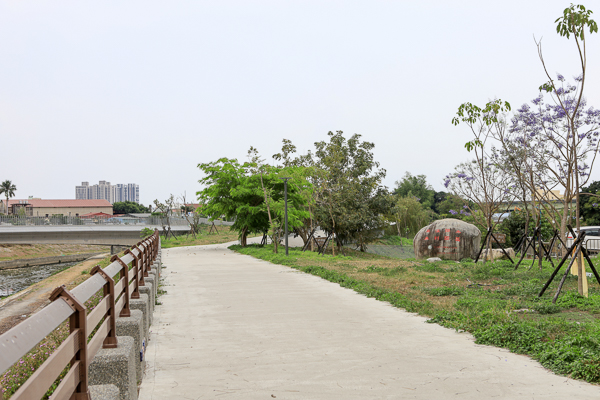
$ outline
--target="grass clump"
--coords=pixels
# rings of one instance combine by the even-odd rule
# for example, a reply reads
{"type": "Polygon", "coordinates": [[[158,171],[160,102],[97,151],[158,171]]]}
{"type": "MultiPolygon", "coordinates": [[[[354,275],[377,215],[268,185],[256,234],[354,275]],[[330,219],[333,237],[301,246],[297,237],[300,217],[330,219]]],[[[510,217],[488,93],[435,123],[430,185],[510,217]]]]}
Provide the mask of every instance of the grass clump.
{"type": "Polygon", "coordinates": [[[229,227],[223,226],[219,226],[218,233],[209,233],[209,225],[203,225],[201,232],[196,234],[196,239],[191,235],[182,235],[174,237],[170,236],[167,240],[161,235],[161,245],[163,249],[186,246],[193,246],[225,243],[238,240],[238,233],[229,229],[229,227]]]}
{"type": "Polygon", "coordinates": [[[588,298],[577,295],[577,277],[568,277],[556,304],[552,304],[551,300],[558,283],[557,278],[542,298],[536,297],[554,268],[549,262],[544,262],[541,270],[536,266],[530,269],[524,264],[517,271],[509,261],[502,261],[474,264],[472,260],[425,263],[414,260],[400,260],[345,249],[345,255],[318,255],[312,252],[302,252],[298,249],[290,249],[290,256],[272,253],[272,246],[234,246],[230,249],[258,258],[291,267],[323,278],[366,295],[429,318],[428,322],[471,333],[478,343],[506,348],[513,352],[528,355],[556,373],[596,383],[600,383],[600,323],[597,317],[600,313],[600,291],[590,280],[590,294],[588,298]]]}

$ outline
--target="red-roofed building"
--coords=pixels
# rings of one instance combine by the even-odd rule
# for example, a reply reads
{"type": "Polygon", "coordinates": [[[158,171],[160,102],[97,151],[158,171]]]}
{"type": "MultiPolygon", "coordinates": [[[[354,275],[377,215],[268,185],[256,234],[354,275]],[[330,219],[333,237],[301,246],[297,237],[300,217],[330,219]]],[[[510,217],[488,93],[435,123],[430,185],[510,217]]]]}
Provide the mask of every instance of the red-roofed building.
{"type": "MultiPolygon", "coordinates": [[[[63,200],[29,199],[25,200],[13,199],[8,201],[8,214],[18,214],[20,208],[24,208],[26,216],[33,216],[48,217],[54,215],[72,216],[73,217],[93,213],[103,213],[112,216],[113,212],[112,204],[107,200],[63,200]]],[[[4,204],[7,200],[0,200],[0,209],[4,211],[4,204]]]]}

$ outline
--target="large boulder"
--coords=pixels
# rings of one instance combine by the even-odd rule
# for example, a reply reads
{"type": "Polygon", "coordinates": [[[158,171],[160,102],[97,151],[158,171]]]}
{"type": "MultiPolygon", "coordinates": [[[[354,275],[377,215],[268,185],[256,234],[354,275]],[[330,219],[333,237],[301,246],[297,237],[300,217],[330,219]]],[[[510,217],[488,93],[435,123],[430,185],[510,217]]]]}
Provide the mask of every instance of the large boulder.
{"type": "Polygon", "coordinates": [[[453,260],[459,261],[464,258],[475,258],[480,247],[481,239],[481,233],[476,226],[457,219],[444,219],[436,221],[429,225],[422,228],[414,237],[414,247],[415,257],[420,259],[434,257],[438,257],[442,259],[453,260]]]}

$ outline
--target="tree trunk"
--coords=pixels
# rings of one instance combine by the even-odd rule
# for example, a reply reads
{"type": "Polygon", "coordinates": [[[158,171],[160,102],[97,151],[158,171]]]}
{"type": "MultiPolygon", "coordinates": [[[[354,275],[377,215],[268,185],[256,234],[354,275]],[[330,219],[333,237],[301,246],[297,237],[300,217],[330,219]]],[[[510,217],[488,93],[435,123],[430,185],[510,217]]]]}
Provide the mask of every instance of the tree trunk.
{"type": "Polygon", "coordinates": [[[245,228],[242,230],[242,234],[240,242],[242,247],[246,247],[247,245],[247,228],[245,228]]]}

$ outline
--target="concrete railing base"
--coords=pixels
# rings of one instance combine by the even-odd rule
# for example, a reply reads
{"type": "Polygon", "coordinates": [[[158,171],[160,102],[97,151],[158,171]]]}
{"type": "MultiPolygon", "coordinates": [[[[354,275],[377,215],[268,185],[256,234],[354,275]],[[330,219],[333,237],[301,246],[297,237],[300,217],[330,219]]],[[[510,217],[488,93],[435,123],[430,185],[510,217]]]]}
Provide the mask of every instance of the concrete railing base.
{"type": "Polygon", "coordinates": [[[92,400],[119,400],[120,396],[119,390],[116,385],[110,384],[104,385],[95,385],[89,386],[90,395],[92,400]]]}
{"type": "MultiPolygon", "coordinates": [[[[140,293],[140,299],[130,299],[130,309],[135,310],[139,310],[143,312],[144,316],[143,320],[144,330],[144,337],[148,337],[149,328],[150,322],[150,318],[149,295],[142,293],[140,293]]],[[[140,289],[142,288],[140,285],[140,289]]]]}
{"type": "Polygon", "coordinates": [[[136,369],[136,378],[138,382],[142,380],[145,361],[143,361],[146,343],[146,339],[144,333],[143,321],[144,317],[143,312],[139,310],[131,310],[131,317],[121,317],[116,319],[116,334],[119,336],[128,336],[134,338],[134,345],[136,353],[135,361],[136,369]]]}
{"type": "Polygon", "coordinates": [[[96,385],[115,384],[118,388],[120,393],[119,400],[137,400],[137,385],[135,359],[136,355],[135,342],[133,338],[128,336],[117,336],[118,344],[117,348],[109,349],[100,349],[92,361],[89,368],[89,385],[96,385]]]}
{"type": "Polygon", "coordinates": [[[139,288],[140,294],[144,294],[148,296],[149,318],[149,325],[151,325],[153,320],[153,313],[155,302],[155,297],[154,293],[153,284],[150,280],[146,280],[149,278],[145,276],[145,285],[143,286],[139,286],[139,288]]]}

